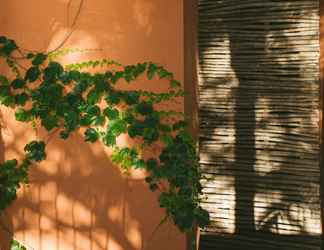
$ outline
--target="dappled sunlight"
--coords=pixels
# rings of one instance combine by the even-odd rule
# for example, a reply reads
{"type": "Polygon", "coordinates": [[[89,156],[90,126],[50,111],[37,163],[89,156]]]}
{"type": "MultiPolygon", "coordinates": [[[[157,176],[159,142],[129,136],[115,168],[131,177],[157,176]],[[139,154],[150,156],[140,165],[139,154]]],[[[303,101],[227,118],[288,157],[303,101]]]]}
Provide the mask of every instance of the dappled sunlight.
{"type": "Polygon", "coordinates": [[[134,3],[133,8],[134,14],[134,18],[139,27],[145,30],[144,34],[148,37],[151,33],[153,28],[152,24],[152,20],[154,15],[155,7],[153,3],[149,1],[145,0],[130,0],[134,3]]]}

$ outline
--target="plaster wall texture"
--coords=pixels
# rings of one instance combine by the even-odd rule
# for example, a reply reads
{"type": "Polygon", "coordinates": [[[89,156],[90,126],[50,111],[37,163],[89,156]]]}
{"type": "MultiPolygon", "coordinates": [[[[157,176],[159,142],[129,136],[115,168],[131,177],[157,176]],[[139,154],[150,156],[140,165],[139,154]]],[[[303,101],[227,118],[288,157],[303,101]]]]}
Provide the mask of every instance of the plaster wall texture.
{"type": "MultiPolygon", "coordinates": [[[[169,222],[162,226],[154,237],[150,239],[152,232],[164,216],[164,211],[158,207],[157,195],[150,192],[144,182],[145,172],[134,171],[127,177],[109,161],[109,151],[99,143],[90,145],[83,142],[82,133],[74,133],[69,141],[64,141],[54,138],[47,147],[48,157],[46,161],[32,168],[30,175],[30,186],[21,190],[18,199],[8,210],[1,220],[15,232],[15,237],[36,250],[140,250],[146,242],[151,242],[146,250],[185,249],[185,237],[169,222]]],[[[177,79],[183,82],[183,0],[89,0],[83,2],[82,9],[71,34],[64,44],[63,48],[79,48],[88,50],[81,53],[71,53],[59,59],[64,64],[99,58],[110,58],[126,64],[148,61],[152,61],[164,66],[174,73],[177,79]]],[[[0,0],[0,33],[14,39],[24,49],[50,51],[58,47],[70,33],[74,17],[77,13],[81,0],[0,0]]],[[[1,160],[22,156],[24,144],[36,138],[46,138],[46,132],[40,129],[33,130],[27,125],[15,122],[12,110],[1,108],[3,122],[1,129],[0,154],[1,160]]],[[[131,86],[122,86],[126,88],[141,88],[157,91],[161,91],[166,88],[166,83],[157,81],[149,82],[142,79],[131,86]]],[[[176,102],[165,105],[183,111],[183,99],[176,102]]],[[[5,249],[5,231],[0,231],[0,249],[5,249]]],[[[120,142],[128,144],[128,137],[122,137],[120,142]]],[[[0,72],[4,73],[4,66],[0,64],[0,72]]]]}

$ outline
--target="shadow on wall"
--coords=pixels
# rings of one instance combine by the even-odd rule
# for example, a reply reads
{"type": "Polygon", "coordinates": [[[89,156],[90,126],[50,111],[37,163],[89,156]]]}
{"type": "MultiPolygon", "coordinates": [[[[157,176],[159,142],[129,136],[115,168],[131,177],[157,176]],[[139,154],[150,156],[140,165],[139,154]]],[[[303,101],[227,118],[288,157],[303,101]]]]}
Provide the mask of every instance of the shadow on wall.
{"type": "MultiPolygon", "coordinates": [[[[17,238],[32,246],[34,250],[68,249],[87,250],[105,249],[114,250],[131,250],[140,249],[149,238],[154,229],[164,215],[164,211],[159,208],[156,195],[151,193],[143,181],[144,173],[136,173],[126,178],[109,160],[108,154],[101,145],[88,145],[84,143],[81,135],[74,134],[71,141],[52,140],[48,149],[48,160],[32,169],[30,177],[30,186],[22,191],[20,197],[7,212],[11,220],[6,223],[14,231],[17,238]]],[[[62,58],[64,63],[69,63],[103,57],[112,58],[126,64],[151,60],[164,65],[178,76],[182,77],[181,22],[181,1],[166,1],[132,0],[113,1],[99,0],[97,1],[85,1],[73,32],[64,46],[85,49],[95,49],[89,52],[67,54],[62,58]]],[[[4,1],[0,11],[0,33],[13,38],[26,49],[49,50],[56,48],[70,33],[70,26],[77,11],[80,0],[64,0],[48,1],[32,0],[22,4],[20,0],[4,1]]],[[[2,129],[3,141],[0,146],[5,149],[4,159],[20,156],[26,142],[35,138],[35,132],[14,121],[13,114],[7,110],[3,110],[6,128],[2,129]]],[[[169,246],[175,249],[184,249],[185,239],[172,224],[166,223],[152,240],[152,247],[156,250],[162,250],[169,246]]],[[[147,88],[148,90],[161,91],[168,87],[162,84],[148,85],[144,80],[126,88],[147,88]]],[[[182,110],[182,102],[172,105],[172,109],[182,110]]],[[[42,136],[43,132],[39,131],[37,136],[42,136]]]]}
{"type": "Polygon", "coordinates": [[[318,109],[319,90],[318,77],[318,4],[314,1],[310,1],[304,5],[291,1],[273,1],[266,3],[260,0],[251,5],[240,1],[219,1],[215,2],[201,0],[200,5],[200,87],[201,99],[200,103],[202,168],[215,179],[209,183],[204,181],[206,195],[212,197],[206,204],[212,212],[216,224],[208,230],[233,233],[237,236],[208,238],[202,240],[203,249],[224,244],[223,249],[242,249],[242,244],[249,249],[261,249],[267,240],[269,249],[319,249],[320,219],[319,180],[318,109]],[[228,189],[217,195],[217,182],[222,182],[228,189]],[[222,206],[226,207],[230,212],[224,213],[222,206]],[[233,202],[231,207],[226,206],[229,201],[233,202]],[[259,232],[270,233],[265,236],[259,232]],[[300,241],[296,240],[298,234],[300,241]]]}
{"type": "MultiPolygon", "coordinates": [[[[9,212],[13,219],[14,229],[19,238],[36,249],[140,249],[144,239],[147,239],[152,228],[160,222],[156,214],[143,213],[143,210],[157,211],[159,215],[164,216],[157,208],[154,195],[149,192],[142,180],[134,180],[123,177],[118,168],[110,163],[106,152],[98,145],[86,145],[83,141],[82,137],[76,134],[68,143],[56,140],[48,148],[48,162],[34,167],[30,177],[30,187],[24,189],[24,195],[14,203],[9,212]],[[64,148],[64,155],[60,154],[64,148]]],[[[161,233],[169,234],[163,228],[161,233]]]]}

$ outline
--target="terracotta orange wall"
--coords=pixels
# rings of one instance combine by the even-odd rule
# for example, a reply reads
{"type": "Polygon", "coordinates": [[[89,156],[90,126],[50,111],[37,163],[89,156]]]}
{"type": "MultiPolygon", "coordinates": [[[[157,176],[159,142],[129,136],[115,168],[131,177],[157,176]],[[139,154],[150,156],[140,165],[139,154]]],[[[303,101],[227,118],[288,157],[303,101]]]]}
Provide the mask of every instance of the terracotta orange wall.
{"type": "MultiPolygon", "coordinates": [[[[144,174],[140,172],[132,173],[127,179],[109,160],[109,150],[105,150],[101,144],[90,145],[84,143],[80,133],[75,133],[69,142],[53,139],[47,149],[48,159],[43,163],[33,168],[30,175],[31,185],[20,192],[20,197],[9,210],[6,217],[1,219],[15,232],[16,238],[24,242],[35,250],[123,250],[134,250],[141,249],[144,243],[149,241],[152,232],[164,215],[164,211],[159,208],[156,195],[151,193],[143,181],[144,174]]],[[[62,63],[70,63],[75,61],[106,57],[115,59],[125,64],[148,60],[164,65],[173,72],[180,81],[184,80],[183,43],[183,0],[85,0],[74,31],[64,46],[85,49],[95,49],[87,52],[70,54],[61,58],[62,63]]],[[[51,50],[57,47],[69,32],[73,17],[76,13],[80,0],[0,0],[0,33],[15,39],[22,48],[32,50],[51,50]]],[[[4,108],[1,110],[3,118],[1,149],[2,158],[8,159],[22,154],[25,143],[36,137],[45,139],[45,133],[39,129],[35,131],[22,124],[16,122],[11,111],[4,108]]],[[[146,250],[178,250],[185,249],[185,237],[170,222],[159,229],[146,250]]],[[[162,90],[163,83],[155,82],[149,89],[162,90]]],[[[136,84],[135,88],[147,86],[144,80],[136,84]]],[[[175,107],[181,111],[183,104],[181,100],[175,107]]],[[[3,245],[5,233],[1,231],[3,245]]]]}

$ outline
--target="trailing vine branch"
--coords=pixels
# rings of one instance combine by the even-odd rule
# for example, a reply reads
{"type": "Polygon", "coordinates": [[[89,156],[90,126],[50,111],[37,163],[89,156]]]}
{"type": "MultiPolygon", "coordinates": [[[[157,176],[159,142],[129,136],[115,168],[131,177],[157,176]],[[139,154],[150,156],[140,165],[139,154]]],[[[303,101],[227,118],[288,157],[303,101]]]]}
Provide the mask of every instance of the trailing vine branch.
{"type": "Polygon", "coordinates": [[[5,37],[0,35],[0,56],[16,74],[14,79],[4,75],[0,75],[0,103],[15,110],[15,117],[17,121],[31,124],[39,124],[49,132],[46,142],[35,140],[25,146],[25,158],[19,163],[16,159],[6,161],[0,165],[0,213],[16,199],[16,193],[21,184],[28,182],[28,172],[33,163],[46,159],[45,149],[46,145],[57,133],[61,139],[66,140],[73,133],[84,127],[84,142],[93,143],[99,141],[104,145],[113,149],[111,160],[125,171],[132,169],[144,169],[148,174],[145,181],[152,192],[158,192],[160,207],[166,211],[166,218],[170,218],[179,229],[184,232],[190,231],[194,225],[205,226],[209,223],[209,213],[200,206],[201,185],[199,181],[201,176],[195,144],[187,130],[183,114],[171,110],[157,110],[157,104],[167,101],[174,101],[176,97],[183,96],[181,84],[174,78],[173,74],[163,67],[150,62],[146,62],[124,66],[117,62],[105,59],[101,60],[77,63],[65,67],[59,63],[49,59],[49,53],[33,53],[23,54],[30,66],[22,72],[16,68],[17,60],[12,56],[18,49],[17,43],[5,37]],[[161,79],[169,84],[168,90],[163,93],[144,91],[120,90],[117,85],[123,81],[130,84],[137,80],[139,76],[145,76],[149,80],[161,79]],[[141,146],[119,146],[116,139],[123,134],[127,134],[130,139],[141,142],[141,146]],[[162,144],[160,154],[149,159],[143,158],[142,151],[162,144]],[[101,72],[93,73],[87,72],[86,68],[99,68],[101,72]],[[176,117],[166,123],[165,117],[176,117]],[[114,69],[108,69],[112,64],[114,69]]]}
{"type": "MultiPolygon", "coordinates": [[[[72,23],[70,29],[71,27],[71,30],[63,40],[56,48],[49,52],[50,53],[52,53],[62,48],[68,39],[70,38],[74,31],[74,28],[80,15],[84,2],[84,0],[81,0],[79,5],[77,11],[76,15],[75,15],[72,23]]],[[[70,0],[68,4],[68,9],[70,8],[72,0],[70,0]]],[[[69,21],[69,18],[68,19],[69,21]]]]}

